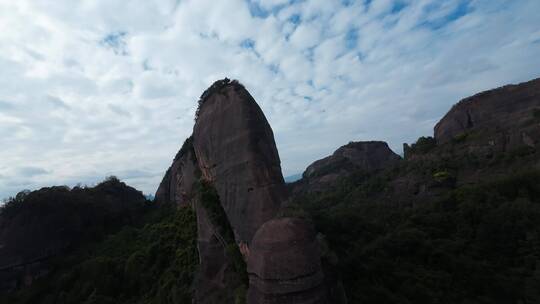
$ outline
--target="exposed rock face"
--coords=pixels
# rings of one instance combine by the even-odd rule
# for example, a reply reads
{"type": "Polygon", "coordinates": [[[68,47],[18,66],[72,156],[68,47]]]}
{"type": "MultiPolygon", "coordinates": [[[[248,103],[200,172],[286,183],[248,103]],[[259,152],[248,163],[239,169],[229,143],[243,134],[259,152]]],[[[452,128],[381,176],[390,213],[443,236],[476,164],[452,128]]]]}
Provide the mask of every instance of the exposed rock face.
{"type": "Polygon", "coordinates": [[[295,191],[304,190],[309,192],[321,190],[335,182],[338,178],[346,176],[356,170],[361,170],[365,172],[372,172],[390,165],[394,164],[400,160],[400,157],[391,150],[385,142],[377,141],[368,141],[366,142],[352,142],[337,149],[332,155],[316,161],[307,167],[303,175],[302,181],[296,185],[295,191]]]}
{"type": "Polygon", "coordinates": [[[304,220],[293,218],[279,218],[267,222],[259,229],[254,237],[248,262],[248,270],[250,282],[250,288],[248,294],[248,303],[278,303],[282,304],[293,303],[326,303],[325,295],[326,289],[322,286],[324,278],[321,267],[319,246],[316,237],[315,231],[310,223],[304,220]]]}
{"type": "Polygon", "coordinates": [[[435,138],[440,145],[472,132],[497,133],[502,136],[498,138],[492,138],[491,146],[499,146],[504,150],[514,147],[521,145],[534,146],[539,138],[538,132],[534,127],[538,125],[540,116],[540,78],[517,85],[510,85],[484,92],[462,100],[449,111],[434,128],[435,138]],[[521,131],[515,132],[518,128],[521,131]]]}
{"type": "Polygon", "coordinates": [[[281,171],[279,155],[276,148],[272,131],[263,113],[253,98],[242,85],[234,82],[224,86],[217,92],[209,95],[203,100],[194,129],[194,147],[203,176],[213,182],[219,194],[223,207],[234,230],[237,242],[249,243],[257,229],[265,222],[273,217],[286,197],[286,190],[281,171]]]}
{"type": "Polygon", "coordinates": [[[193,136],[186,140],[174,159],[172,164],[167,171],[155,194],[155,202],[160,203],[173,203],[180,207],[192,206],[196,210],[197,222],[197,237],[199,257],[199,269],[195,284],[195,299],[197,303],[214,303],[220,297],[222,301],[231,302],[232,295],[227,293],[226,274],[229,264],[224,244],[219,236],[218,229],[211,221],[207,212],[201,203],[197,194],[196,184],[200,178],[201,174],[193,146],[193,136]]]}
{"type": "Polygon", "coordinates": [[[266,226],[278,233],[287,232],[279,242],[279,248],[289,248],[276,265],[273,251],[264,248],[274,248],[271,240],[264,236],[267,230],[263,230],[262,237],[258,239],[255,251],[251,250],[253,236],[264,223],[272,220],[288,197],[286,188],[281,171],[279,155],[275,145],[273,133],[262,111],[253,98],[241,84],[224,79],[216,82],[202,94],[197,112],[192,141],[187,141],[165,176],[156,193],[156,202],[172,201],[181,206],[189,204],[196,208],[198,225],[198,244],[200,264],[195,290],[196,303],[231,302],[233,292],[227,272],[231,265],[228,249],[211,218],[197,197],[194,185],[200,178],[210,183],[216,190],[239,249],[250,264],[263,280],[250,283],[250,296],[262,292],[260,296],[251,297],[250,303],[322,303],[326,289],[321,288],[323,277],[320,265],[320,256],[312,227],[290,219],[290,226],[280,226],[281,221],[271,222],[266,226]],[[306,276],[297,284],[296,276],[306,276]],[[286,269],[292,269],[292,273],[282,273],[286,269]],[[280,301],[268,302],[266,298],[280,301]],[[284,302],[278,299],[289,299],[284,302]]]}
{"type": "Polygon", "coordinates": [[[514,168],[536,166],[535,157],[540,146],[540,78],[522,84],[506,86],[474,95],[459,102],[438,122],[434,129],[435,138],[422,137],[412,146],[404,145],[405,158],[411,168],[429,168],[423,172],[419,170],[409,170],[408,175],[402,175],[392,181],[389,188],[393,189],[392,200],[399,204],[420,204],[442,197],[451,189],[463,184],[474,184],[484,180],[486,176],[494,176],[507,174],[508,164],[500,166],[506,162],[513,162],[514,168]]]}
{"type": "Polygon", "coordinates": [[[197,237],[199,257],[199,264],[198,275],[195,284],[195,297],[196,303],[214,303],[219,300],[225,303],[234,301],[232,292],[226,290],[228,284],[226,277],[228,268],[230,268],[230,264],[227,255],[225,245],[219,235],[218,230],[211,221],[207,212],[200,202],[195,202],[195,209],[197,217],[197,237]]]}
{"type": "Polygon", "coordinates": [[[172,165],[167,171],[155,195],[155,201],[160,203],[173,202],[181,206],[191,205],[193,203],[194,195],[194,191],[193,187],[200,174],[192,144],[192,137],[188,138],[175,158],[172,165]]]}

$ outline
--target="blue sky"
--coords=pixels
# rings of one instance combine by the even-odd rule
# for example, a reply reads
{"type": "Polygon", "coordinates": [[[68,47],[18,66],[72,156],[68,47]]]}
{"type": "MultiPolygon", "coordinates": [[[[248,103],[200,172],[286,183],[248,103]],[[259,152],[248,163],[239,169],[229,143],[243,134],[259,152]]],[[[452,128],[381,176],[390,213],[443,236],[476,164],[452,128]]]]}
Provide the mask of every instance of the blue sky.
{"type": "Polygon", "coordinates": [[[354,140],[385,140],[399,154],[403,144],[432,133],[433,125],[460,99],[483,90],[540,77],[540,0],[507,1],[499,0],[313,0],[309,1],[273,0],[158,0],[123,1],[103,0],[81,1],[59,0],[0,0],[0,102],[0,199],[22,190],[57,184],[93,184],[112,173],[147,193],[153,193],[184,139],[191,134],[196,103],[200,93],[215,80],[226,77],[239,79],[250,91],[261,106],[273,127],[285,176],[301,172],[309,163],[327,155],[340,146],[354,140]]]}

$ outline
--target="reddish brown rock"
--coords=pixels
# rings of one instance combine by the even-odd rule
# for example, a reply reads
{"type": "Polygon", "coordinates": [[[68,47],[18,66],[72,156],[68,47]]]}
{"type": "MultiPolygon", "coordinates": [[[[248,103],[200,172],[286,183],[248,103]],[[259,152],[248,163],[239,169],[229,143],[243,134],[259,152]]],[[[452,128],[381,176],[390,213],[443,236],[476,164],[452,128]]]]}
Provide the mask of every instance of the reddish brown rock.
{"type": "Polygon", "coordinates": [[[222,205],[233,228],[237,242],[249,244],[256,230],[265,222],[275,216],[281,204],[286,199],[286,190],[281,171],[279,156],[275,145],[273,133],[262,111],[253,98],[241,84],[234,82],[218,82],[201,96],[201,104],[193,133],[195,153],[203,176],[208,180],[212,181],[220,196],[222,205]]]}
{"type": "Polygon", "coordinates": [[[267,222],[258,230],[253,239],[247,266],[250,282],[250,287],[248,293],[248,303],[278,303],[282,304],[293,303],[326,303],[326,290],[323,286],[324,277],[321,266],[319,245],[316,238],[316,234],[311,224],[305,220],[294,218],[279,218],[267,222]]]}
{"type": "Polygon", "coordinates": [[[159,203],[171,202],[180,207],[189,206],[195,208],[197,219],[197,239],[199,258],[199,264],[197,276],[195,282],[195,302],[200,303],[214,303],[219,300],[226,302],[233,302],[233,293],[227,291],[227,273],[230,267],[226,252],[226,245],[219,234],[219,230],[211,221],[206,210],[202,205],[197,194],[197,185],[201,174],[194,151],[192,137],[189,137],[184,143],[164,177],[155,195],[155,201],[159,203]]]}
{"type": "Polygon", "coordinates": [[[179,206],[193,205],[194,191],[194,185],[200,174],[192,143],[192,138],[190,137],[185,142],[175,158],[172,165],[167,171],[155,195],[155,201],[159,203],[173,202],[179,206]]]}
{"type": "Polygon", "coordinates": [[[400,157],[389,148],[386,142],[376,141],[368,141],[364,142],[352,142],[337,149],[332,155],[316,161],[307,167],[303,175],[303,179],[294,185],[294,192],[305,191],[311,192],[323,190],[334,183],[337,180],[350,174],[351,172],[361,170],[365,172],[372,172],[394,164],[400,160],[400,157]]]}
{"type": "Polygon", "coordinates": [[[486,138],[486,144],[499,147],[504,150],[512,149],[520,145],[535,146],[540,138],[537,128],[540,121],[540,78],[517,85],[509,85],[496,89],[487,91],[462,100],[449,111],[434,128],[435,138],[438,144],[443,144],[454,140],[458,140],[462,137],[473,132],[482,133],[482,137],[486,138]],[[503,135],[501,137],[487,138],[491,134],[503,135]]]}
{"type": "Polygon", "coordinates": [[[227,277],[230,266],[226,251],[227,244],[225,244],[217,229],[211,221],[206,210],[199,201],[195,201],[195,207],[197,218],[197,229],[198,235],[197,240],[199,256],[199,264],[197,276],[195,282],[195,303],[216,303],[220,301],[224,303],[234,302],[234,294],[231,290],[227,290],[228,285],[227,277]]]}
{"type": "Polygon", "coordinates": [[[274,243],[264,235],[267,230],[263,229],[254,252],[251,247],[253,236],[263,224],[274,218],[288,195],[281,171],[279,155],[275,145],[273,133],[262,111],[253,98],[241,84],[225,79],[216,82],[202,94],[196,116],[192,142],[188,140],[178,154],[156,193],[156,202],[174,202],[180,205],[190,204],[196,209],[198,226],[198,246],[200,261],[195,287],[195,299],[197,303],[233,303],[238,282],[231,279],[231,265],[230,246],[220,234],[224,227],[216,227],[197,195],[194,185],[200,178],[216,189],[221,206],[233,232],[235,241],[245,259],[256,262],[252,265],[262,280],[251,280],[256,287],[250,286],[251,303],[323,303],[325,289],[319,288],[323,283],[323,276],[320,265],[320,258],[313,228],[299,220],[271,221],[265,226],[280,234],[279,247],[285,250],[278,263],[271,263],[276,259],[275,253],[264,248],[274,248],[274,243]],[[284,226],[279,226],[283,223],[290,223],[284,226]]]}

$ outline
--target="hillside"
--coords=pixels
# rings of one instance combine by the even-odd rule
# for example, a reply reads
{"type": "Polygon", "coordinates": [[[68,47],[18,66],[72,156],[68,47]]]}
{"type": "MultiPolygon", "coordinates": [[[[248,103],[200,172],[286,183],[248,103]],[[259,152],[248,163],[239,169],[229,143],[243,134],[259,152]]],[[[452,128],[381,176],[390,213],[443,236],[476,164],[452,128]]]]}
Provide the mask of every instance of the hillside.
{"type": "MultiPolygon", "coordinates": [[[[303,210],[311,217],[329,245],[326,260],[339,270],[350,303],[537,303],[540,299],[540,158],[539,151],[540,133],[540,79],[519,85],[509,86],[476,95],[457,104],[435,127],[435,138],[423,137],[410,146],[405,144],[405,158],[374,171],[359,168],[352,173],[338,167],[323,170],[325,175],[334,174],[333,182],[322,189],[312,189],[309,175],[317,175],[317,171],[304,173],[304,179],[290,186],[295,190],[294,206],[303,210]],[[457,124],[468,116],[469,124],[457,124]]],[[[366,155],[366,159],[373,159],[378,155],[366,155]]]]}

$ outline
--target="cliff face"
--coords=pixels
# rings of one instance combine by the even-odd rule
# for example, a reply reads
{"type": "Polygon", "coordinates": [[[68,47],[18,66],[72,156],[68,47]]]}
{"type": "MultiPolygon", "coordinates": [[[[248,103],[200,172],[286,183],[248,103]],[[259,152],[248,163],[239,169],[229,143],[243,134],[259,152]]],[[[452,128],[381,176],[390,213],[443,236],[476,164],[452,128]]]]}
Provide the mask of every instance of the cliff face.
{"type": "Polygon", "coordinates": [[[257,229],[265,222],[275,215],[286,196],[284,182],[281,171],[279,155],[276,148],[272,131],[262,111],[248,92],[239,84],[234,84],[223,87],[220,91],[207,97],[201,106],[194,130],[194,147],[202,174],[206,179],[212,181],[220,196],[222,205],[233,228],[238,242],[249,243],[257,229]]]}
{"type": "Polygon", "coordinates": [[[172,165],[167,171],[155,194],[155,201],[160,203],[173,202],[181,206],[192,205],[195,196],[193,188],[200,174],[197,163],[195,154],[192,143],[192,138],[190,137],[185,142],[175,158],[172,165]]]}
{"type": "Polygon", "coordinates": [[[332,155],[316,161],[307,167],[303,175],[302,180],[294,185],[294,192],[303,191],[312,192],[322,190],[331,185],[340,178],[345,177],[354,171],[360,170],[367,173],[375,171],[397,163],[401,158],[391,150],[385,142],[377,141],[367,141],[365,142],[352,142],[337,149],[332,155]]]}
{"type": "MultiPolygon", "coordinates": [[[[271,298],[278,294],[285,297],[289,294],[307,292],[303,297],[320,298],[325,292],[323,287],[313,294],[313,286],[321,286],[322,276],[319,251],[313,250],[314,238],[310,238],[308,243],[297,244],[295,238],[287,238],[280,241],[281,246],[294,248],[295,260],[288,260],[289,255],[274,256],[272,251],[259,250],[265,246],[272,246],[266,238],[258,239],[255,251],[251,251],[254,236],[262,225],[274,218],[287,198],[287,192],[281,171],[279,155],[275,143],[273,133],[262,111],[253,98],[241,84],[224,79],[216,82],[207,90],[201,96],[192,138],[191,147],[183,148],[167,172],[156,194],[156,200],[161,202],[170,201],[181,205],[192,204],[197,212],[198,228],[198,244],[200,264],[195,290],[197,303],[214,303],[219,296],[223,302],[234,301],[231,295],[238,286],[231,282],[229,273],[233,263],[227,237],[223,235],[223,230],[216,221],[215,210],[209,210],[193,190],[195,184],[199,182],[207,183],[214,187],[219,197],[219,207],[223,209],[227,223],[231,227],[234,240],[247,264],[248,269],[252,269],[255,262],[258,268],[273,269],[279,265],[283,267],[301,267],[299,274],[310,276],[315,268],[317,274],[312,283],[289,288],[282,287],[293,277],[269,278],[276,287],[270,289],[258,290],[250,276],[249,294],[263,294],[248,299],[248,303],[262,303],[261,298],[271,298]],[[296,260],[309,253],[312,259],[305,262],[310,267],[295,266],[296,260]]],[[[279,303],[304,303],[296,300],[288,301],[279,303]]]]}
{"type": "Polygon", "coordinates": [[[449,111],[434,128],[435,138],[438,144],[443,144],[462,136],[473,133],[484,135],[499,135],[490,137],[493,146],[497,146],[504,151],[522,145],[534,145],[539,138],[536,128],[540,120],[540,78],[518,85],[510,85],[484,92],[462,100],[449,111]]]}

